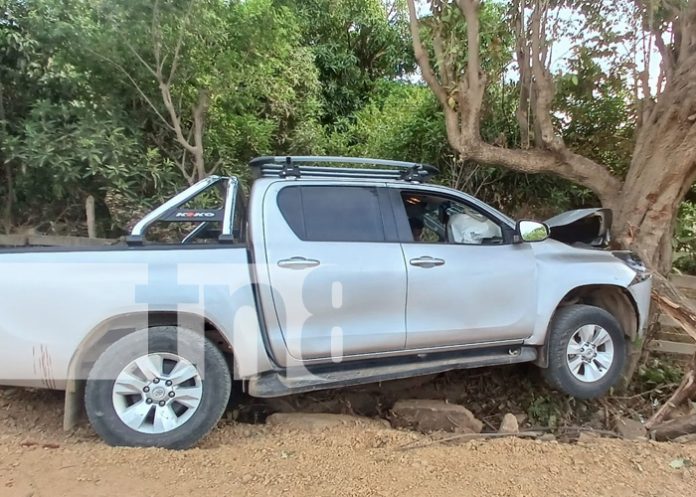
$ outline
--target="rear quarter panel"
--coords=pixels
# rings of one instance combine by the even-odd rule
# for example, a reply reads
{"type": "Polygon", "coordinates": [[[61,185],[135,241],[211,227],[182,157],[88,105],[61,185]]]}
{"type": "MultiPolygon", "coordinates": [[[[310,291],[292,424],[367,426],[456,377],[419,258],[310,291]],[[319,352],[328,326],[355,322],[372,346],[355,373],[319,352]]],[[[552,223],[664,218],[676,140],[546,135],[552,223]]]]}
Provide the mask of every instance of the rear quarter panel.
{"type": "Polygon", "coordinates": [[[155,249],[151,247],[113,250],[0,253],[0,381],[5,384],[41,386],[62,389],[71,369],[71,362],[81,347],[89,343],[93,335],[108,327],[109,321],[118,316],[138,316],[145,328],[147,312],[160,311],[181,311],[207,319],[217,326],[242,360],[241,371],[269,368],[261,337],[251,282],[246,247],[206,247],[155,249]]]}

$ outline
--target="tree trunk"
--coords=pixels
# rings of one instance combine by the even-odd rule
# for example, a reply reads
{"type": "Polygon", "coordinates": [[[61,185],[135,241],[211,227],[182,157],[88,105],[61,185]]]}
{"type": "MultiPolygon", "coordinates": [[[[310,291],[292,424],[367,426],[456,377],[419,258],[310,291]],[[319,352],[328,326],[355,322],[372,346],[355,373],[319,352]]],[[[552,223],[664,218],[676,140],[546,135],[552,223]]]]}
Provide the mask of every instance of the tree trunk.
{"type": "Polygon", "coordinates": [[[614,205],[607,205],[614,209],[616,242],[620,245],[638,251],[647,263],[664,274],[670,271],[672,259],[671,243],[678,208],[696,179],[696,48],[687,58],[683,53],[684,61],[676,68],[672,79],[639,132],[629,172],[614,205]]]}
{"type": "MultiPolygon", "coordinates": [[[[13,180],[11,166],[9,163],[4,163],[4,169],[6,182],[5,193],[6,196],[3,214],[3,222],[6,235],[11,233],[13,221],[12,216],[14,191],[13,190],[13,180]]],[[[0,162],[2,159],[2,154],[0,154],[0,162]]]]}
{"type": "Polygon", "coordinates": [[[88,195],[85,202],[85,209],[87,230],[88,234],[88,238],[96,238],[96,227],[95,204],[95,200],[92,195],[88,195]]]}

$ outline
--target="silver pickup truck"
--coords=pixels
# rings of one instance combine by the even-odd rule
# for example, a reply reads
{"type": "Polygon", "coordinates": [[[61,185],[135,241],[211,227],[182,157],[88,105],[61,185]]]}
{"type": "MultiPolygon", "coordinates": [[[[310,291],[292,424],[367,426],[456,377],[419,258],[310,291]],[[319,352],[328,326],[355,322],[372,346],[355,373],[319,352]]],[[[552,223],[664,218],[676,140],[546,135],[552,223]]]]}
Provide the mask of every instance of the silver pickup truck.
{"type": "Polygon", "coordinates": [[[232,380],[238,380],[250,396],[267,397],[431,374],[456,369],[527,362],[537,363],[552,386],[579,399],[604,395],[620,377],[630,341],[640,338],[648,314],[651,279],[644,266],[632,253],[598,249],[607,238],[611,213],[600,209],[573,210],[543,223],[514,220],[467,194],[426,182],[435,170],[431,166],[373,159],[317,157],[263,157],[250,162],[254,180],[247,196],[236,177],[210,177],[182,192],[142,219],[133,229],[125,246],[76,249],[5,249],[0,252],[0,384],[66,389],[65,425],[72,426],[83,406],[94,429],[108,444],[189,448],[214,427],[230,401],[232,380]],[[173,232],[183,238],[175,243],[156,243],[150,235],[173,232]]]}

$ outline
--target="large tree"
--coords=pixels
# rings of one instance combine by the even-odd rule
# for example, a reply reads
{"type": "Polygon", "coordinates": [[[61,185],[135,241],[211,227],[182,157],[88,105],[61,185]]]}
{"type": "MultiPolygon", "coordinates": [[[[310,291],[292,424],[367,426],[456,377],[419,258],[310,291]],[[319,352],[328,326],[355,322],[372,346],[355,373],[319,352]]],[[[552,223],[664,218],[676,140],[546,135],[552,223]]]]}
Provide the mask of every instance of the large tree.
{"type": "MultiPolygon", "coordinates": [[[[512,4],[506,24],[516,37],[515,53],[518,95],[517,119],[519,130],[515,147],[508,147],[505,142],[492,143],[482,139],[481,120],[491,78],[484,61],[492,57],[491,23],[490,8],[499,4],[469,0],[432,0],[430,14],[421,20],[415,0],[408,0],[409,17],[415,56],[423,77],[439,101],[444,113],[448,141],[462,160],[503,167],[522,172],[555,174],[591,190],[602,205],[614,211],[613,233],[617,246],[637,251],[649,266],[666,275],[671,268],[673,234],[679,206],[696,179],[696,0],[636,0],[632,2],[517,0],[512,4]],[[619,42],[633,46],[634,119],[635,143],[628,170],[617,171],[569,147],[558,124],[570,116],[556,108],[551,39],[559,35],[560,18],[569,11],[581,13],[585,20],[583,29],[596,33],[605,52],[611,52],[619,42]],[[623,14],[638,20],[636,29],[619,36],[608,26],[623,14]],[[650,61],[654,45],[661,59],[659,76],[650,78],[650,61]]],[[[663,276],[656,272],[653,296],[661,309],[680,323],[687,333],[696,339],[696,311],[663,276]]],[[[696,356],[693,369],[689,371],[668,405],[674,405],[696,391],[696,356]]],[[[639,355],[635,349],[625,379],[632,377],[639,355]]],[[[666,406],[651,421],[652,425],[666,413],[666,406]]]]}
{"type": "MultiPolygon", "coordinates": [[[[439,100],[444,113],[449,143],[463,159],[529,173],[553,173],[592,190],[602,205],[614,210],[614,237],[620,246],[636,249],[649,264],[666,272],[671,264],[674,221],[680,203],[696,178],[696,1],[681,2],[673,1],[627,4],[636,8],[635,15],[642,18],[642,29],[634,33],[636,45],[647,40],[656,46],[661,56],[661,71],[655,88],[651,88],[646,60],[644,69],[635,72],[641,87],[636,100],[636,138],[630,166],[623,175],[567,146],[558,127],[554,106],[554,77],[552,73],[550,33],[559,17],[550,18],[550,11],[561,6],[548,0],[518,0],[511,8],[508,25],[517,37],[516,53],[519,99],[517,114],[519,125],[519,147],[510,148],[482,140],[481,127],[482,109],[490,79],[483,60],[489,57],[490,47],[483,48],[482,15],[490,5],[474,0],[434,0],[428,15],[419,20],[419,9],[414,0],[407,0],[415,55],[423,78],[439,100]]],[[[589,13],[598,2],[566,2],[565,9],[577,9],[601,29],[601,8],[589,13]]]]}

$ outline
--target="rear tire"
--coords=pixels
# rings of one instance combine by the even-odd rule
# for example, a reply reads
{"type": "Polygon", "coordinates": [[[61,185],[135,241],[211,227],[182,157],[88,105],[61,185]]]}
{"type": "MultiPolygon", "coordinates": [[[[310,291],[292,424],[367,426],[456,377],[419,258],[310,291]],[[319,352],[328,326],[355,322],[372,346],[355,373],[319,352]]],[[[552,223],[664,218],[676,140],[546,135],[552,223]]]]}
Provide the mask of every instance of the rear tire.
{"type": "Polygon", "coordinates": [[[599,397],[607,393],[618,381],[625,364],[626,354],[626,340],[620,325],[612,315],[603,309],[587,305],[570,305],[557,310],[549,326],[548,349],[549,358],[548,367],[542,371],[545,379],[552,387],[579,399],[589,399],[599,397]]]}
{"type": "Polygon", "coordinates": [[[211,341],[192,331],[172,326],[146,329],[128,335],[109,346],[96,361],[89,374],[85,394],[85,405],[90,422],[95,430],[106,443],[117,446],[141,446],[183,449],[193,446],[215,426],[223,414],[230,396],[231,382],[229,369],[222,353],[211,341]]]}

